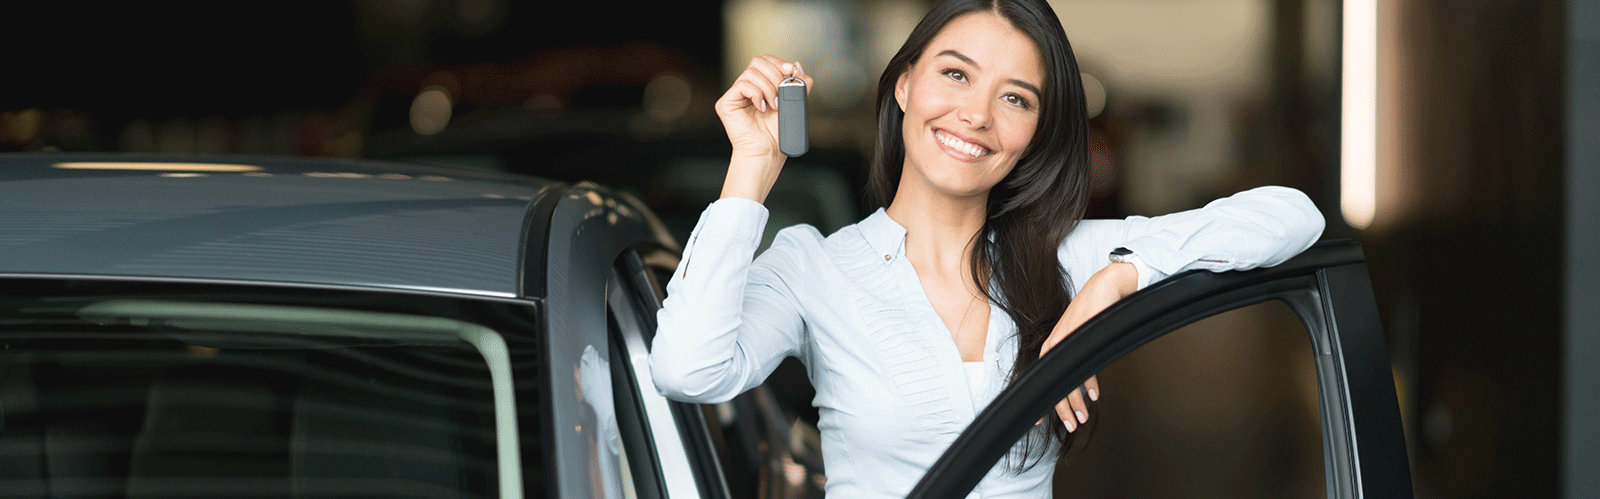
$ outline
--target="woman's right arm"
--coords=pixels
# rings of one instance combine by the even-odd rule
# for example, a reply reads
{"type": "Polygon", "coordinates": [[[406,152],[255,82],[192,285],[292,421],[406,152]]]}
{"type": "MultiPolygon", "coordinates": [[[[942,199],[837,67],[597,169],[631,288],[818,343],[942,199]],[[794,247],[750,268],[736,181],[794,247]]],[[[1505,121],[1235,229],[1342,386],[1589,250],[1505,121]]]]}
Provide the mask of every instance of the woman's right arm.
{"type": "Polygon", "coordinates": [[[803,328],[798,302],[786,280],[794,275],[788,256],[794,248],[775,247],[763,255],[761,264],[752,264],[752,254],[759,244],[768,211],[761,205],[741,197],[718,200],[704,212],[667,287],[668,296],[657,316],[658,327],[650,356],[651,373],[659,393],[675,400],[702,403],[723,402],[761,383],[786,356],[802,356],[803,328]]]}
{"type": "Polygon", "coordinates": [[[676,400],[705,403],[723,402],[762,382],[785,356],[800,355],[803,324],[799,316],[799,307],[781,269],[794,270],[784,248],[775,248],[764,255],[767,265],[751,265],[768,213],[761,203],[771,190],[786,157],[777,148],[776,86],[785,76],[800,76],[811,88],[811,81],[798,66],[770,56],[756,57],[715,106],[734,147],[721,198],[706,209],[691,235],[678,268],[668,286],[668,297],[658,315],[658,328],[650,357],[651,374],[660,393],[676,400]]]}

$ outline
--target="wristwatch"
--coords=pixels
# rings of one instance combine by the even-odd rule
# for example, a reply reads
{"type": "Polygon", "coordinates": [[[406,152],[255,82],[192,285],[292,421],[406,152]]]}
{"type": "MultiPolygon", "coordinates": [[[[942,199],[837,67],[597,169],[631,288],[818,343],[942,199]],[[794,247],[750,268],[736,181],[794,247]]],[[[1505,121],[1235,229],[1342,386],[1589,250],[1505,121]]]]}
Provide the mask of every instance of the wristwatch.
{"type": "Polygon", "coordinates": [[[1118,247],[1109,252],[1109,260],[1114,263],[1135,263],[1133,260],[1133,253],[1130,249],[1123,247],[1118,247]]]}

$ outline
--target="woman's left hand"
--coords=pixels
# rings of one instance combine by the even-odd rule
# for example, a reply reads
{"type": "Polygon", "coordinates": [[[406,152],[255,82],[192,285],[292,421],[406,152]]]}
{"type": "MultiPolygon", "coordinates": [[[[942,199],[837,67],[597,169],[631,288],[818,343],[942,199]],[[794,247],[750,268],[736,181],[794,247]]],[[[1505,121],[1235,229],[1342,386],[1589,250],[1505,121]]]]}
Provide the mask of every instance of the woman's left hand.
{"type": "MultiPolygon", "coordinates": [[[[1061,318],[1043,344],[1039,356],[1043,356],[1088,320],[1114,303],[1137,290],[1138,277],[1136,267],[1130,263],[1113,263],[1094,274],[1072,300],[1061,318]]],[[[1075,389],[1065,398],[1056,404],[1056,411],[1070,433],[1088,420],[1089,415],[1084,396],[1097,402],[1099,393],[1097,377],[1091,376],[1082,387],[1089,392],[1085,395],[1081,389],[1075,389]]]]}

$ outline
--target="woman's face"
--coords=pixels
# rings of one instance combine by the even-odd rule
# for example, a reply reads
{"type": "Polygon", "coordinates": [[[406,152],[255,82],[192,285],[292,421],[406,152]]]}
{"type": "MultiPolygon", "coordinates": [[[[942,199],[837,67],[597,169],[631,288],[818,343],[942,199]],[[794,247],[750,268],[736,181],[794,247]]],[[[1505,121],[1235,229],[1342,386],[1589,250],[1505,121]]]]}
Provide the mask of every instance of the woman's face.
{"type": "Polygon", "coordinates": [[[932,39],[918,60],[898,79],[894,97],[905,114],[902,128],[906,151],[906,166],[902,173],[901,188],[928,188],[946,195],[961,197],[987,196],[987,192],[1010,172],[1027,148],[1039,121],[1040,89],[1044,83],[1044,70],[1039,52],[1031,38],[990,12],[974,12],[957,17],[932,39]]]}

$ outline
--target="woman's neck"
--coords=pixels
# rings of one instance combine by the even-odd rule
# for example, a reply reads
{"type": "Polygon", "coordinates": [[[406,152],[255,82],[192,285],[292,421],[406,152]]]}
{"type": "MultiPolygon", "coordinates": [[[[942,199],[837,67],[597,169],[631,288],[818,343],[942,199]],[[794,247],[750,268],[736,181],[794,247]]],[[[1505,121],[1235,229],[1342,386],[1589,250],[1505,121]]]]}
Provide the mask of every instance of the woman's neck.
{"type": "Polygon", "coordinates": [[[906,255],[919,270],[928,269],[942,274],[952,272],[958,275],[965,275],[970,267],[969,263],[976,236],[982,228],[987,217],[985,197],[956,198],[939,194],[928,189],[910,189],[902,182],[892,203],[886,209],[886,214],[906,229],[906,255]]]}

